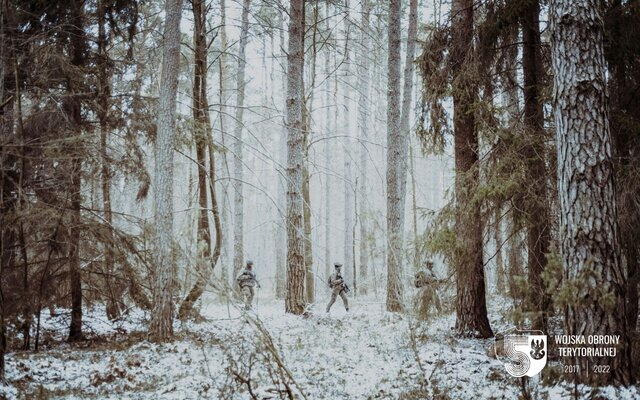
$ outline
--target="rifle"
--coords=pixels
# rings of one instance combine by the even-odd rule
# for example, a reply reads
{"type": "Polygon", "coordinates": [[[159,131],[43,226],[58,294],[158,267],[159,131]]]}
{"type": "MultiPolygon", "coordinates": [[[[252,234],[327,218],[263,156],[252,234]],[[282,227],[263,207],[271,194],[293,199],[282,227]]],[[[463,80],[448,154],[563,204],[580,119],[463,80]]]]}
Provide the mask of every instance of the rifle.
{"type": "Polygon", "coordinates": [[[342,280],[341,284],[343,289],[346,292],[344,293],[348,293],[350,289],[344,280],[344,279],[341,275],[337,275],[336,278],[342,280]]]}

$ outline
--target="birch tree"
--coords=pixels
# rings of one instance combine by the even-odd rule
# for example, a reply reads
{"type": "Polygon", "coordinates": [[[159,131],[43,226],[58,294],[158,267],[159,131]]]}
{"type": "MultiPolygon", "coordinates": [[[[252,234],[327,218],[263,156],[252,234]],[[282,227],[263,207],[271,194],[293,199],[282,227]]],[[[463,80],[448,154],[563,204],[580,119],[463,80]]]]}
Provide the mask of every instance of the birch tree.
{"type": "Polygon", "coordinates": [[[154,149],[155,161],[153,186],[154,190],[154,209],[155,223],[154,258],[155,266],[153,298],[153,307],[151,312],[150,333],[151,339],[159,342],[168,340],[173,334],[173,297],[176,274],[172,248],[173,248],[173,151],[175,131],[175,120],[180,51],[180,25],[182,6],[182,0],[166,0],[162,63],[157,124],[157,135],[154,149]]]}
{"type": "Polygon", "coordinates": [[[559,232],[564,269],[563,284],[559,299],[564,308],[564,333],[568,335],[621,335],[616,357],[574,357],[570,362],[581,367],[575,377],[578,382],[598,385],[617,384],[628,385],[635,381],[635,374],[631,370],[631,352],[625,316],[625,300],[624,296],[625,276],[620,258],[620,247],[609,122],[606,78],[607,68],[604,57],[603,44],[604,26],[599,2],[594,0],[579,2],[567,0],[553,0],[550,7],[552,67],[554,74],[553,100],[556,131],[560,217],[559,232]],[[589,374],[592,365],[611,365],[609,374],[589,374]]]}
{"type": "Polygon", "coordinates": [[[303,182],[304,142],[302,127],[302,101],[304,54],[304,0],[291,0],[289,15],[290,19],[287,60],[288,67],[287,76],[287,93],[286,106],[288,139],[287,140],[287,217],[285,222],[287,226],[287,291],[285,299],[285,309],[286,313],[301,314],[305,311],[304,282],[305,273],[304,256],[304,238],[302,190],[303,182]]]}
{"type": "Polygon", "coordinates": [[[397,312],[403,309],[402,301],[403,285],[402,279],[403,227],[404,197],[402,193],[403,177],[406,171],[403,167],[404,162],[402,159],[404,143],[400,123],[400,86],[401,82],[400,69],[400,24],[401,0],[390,0],[389,5],[388,28],[388,52],[387,131],[387,170],[386,174],[387,192],[387,290],[386,305],[387,311],[397,312]]]}

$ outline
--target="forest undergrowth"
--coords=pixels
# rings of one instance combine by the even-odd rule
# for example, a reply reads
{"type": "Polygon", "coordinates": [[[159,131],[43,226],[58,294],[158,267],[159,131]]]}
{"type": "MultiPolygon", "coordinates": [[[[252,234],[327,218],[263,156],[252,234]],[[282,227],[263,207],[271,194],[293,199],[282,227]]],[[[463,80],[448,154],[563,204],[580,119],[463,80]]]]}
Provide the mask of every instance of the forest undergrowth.
{"type": "MultiPolygon", "coordinates": [[[[7,358],[7,382],[0,393],[6,398],[122,399],[126,398],[207,399],[464,399],[472,398],[541,399],[570,398],[573,388],[557,380],[559,366],[554,362],[549,363],[542,376],[525,382],[509,376],[500,361],[495,358],[492,339],[458,339],[453,334],[454,312],[445,305],[442,313],[422,322],[410,315],[385,312],[384,304],[368,299],[356,299],[349,314],[336,305],[330,314],[325,314],[322,303],[312,307],[307,318],[283,314],[281,301],[260,298],[253,312],[242,312],[236,306],[208,298],[197,322],[175,322],[176,338],[167,344],[150,343],[146,337],[148,314],[132,308],[125,317],[115,322],[107,321],[100,306],[87,311],[86,326],[87,340],[72,345],[65,342],[64,332],[69,318],[68,310],[58,309],[55,316],[46,315],[43,321],[41,352],[11,352],[7,358]]],[[[619,389],[608,387],[601,392],[607,398],[630,399],[640,396],[637,388],[619,389]]],[[[489,316],[497,331],[509,328],[508,312],[489,316]]],[[[499,296],[490,300],[496,306],[491,310],[508,310],[509,301],[499,296]]],[[[581,398],[589,398],[590,390],[581,387],[581,398]]]]}

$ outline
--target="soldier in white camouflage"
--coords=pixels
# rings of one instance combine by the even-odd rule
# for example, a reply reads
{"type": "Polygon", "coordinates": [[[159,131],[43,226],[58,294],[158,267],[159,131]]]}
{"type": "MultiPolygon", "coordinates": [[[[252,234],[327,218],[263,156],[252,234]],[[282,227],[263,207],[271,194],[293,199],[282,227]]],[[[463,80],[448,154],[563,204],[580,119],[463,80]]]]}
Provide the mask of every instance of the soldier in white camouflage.
{"type": "Polygon", "coordinates": [[[255,293],[255,287],[261,288],[256,278],[256,274],[253,270],[253,261],[246,261],[246,266],[237,277],[236,280],[240,287],[243,296],[245,307],[244,305],[245,310],[251,309],[252,304],[255,293]]]}
{"type": "Polygon", "coordinates": [[[328,284],[332,291],[330,303],[327,306],[326,310],[327,314],[330,310],[330,309],[335,302],[338,295],[342,298],[346,311],[349,311],[348,300],[346,294],[349,289],[341,273],[342,263],[334,263],[335,272],[328,278],[328,284]]]}
{"type": "Polygon", "coordinates": [[[442,281],[437,278],[433,270],[434,266],[433,261],[426,261],[423,268],[417,272],[414,278],[414,286],[420,289],[420,295],[427,306],[434,306],[437,312],[441,312],[442,308],[437,288],[442,281]]]}

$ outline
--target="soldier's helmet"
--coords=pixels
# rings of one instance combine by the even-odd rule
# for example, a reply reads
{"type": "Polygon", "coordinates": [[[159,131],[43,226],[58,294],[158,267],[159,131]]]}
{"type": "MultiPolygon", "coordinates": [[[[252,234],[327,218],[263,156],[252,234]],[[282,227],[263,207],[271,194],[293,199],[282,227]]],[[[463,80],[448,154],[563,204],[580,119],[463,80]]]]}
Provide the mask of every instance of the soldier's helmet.
{"type": "Polygon", "coordinates": [[[334,262],[334,267],[337,269],[342,267],[342,263],[336,262],[335,264],[334,262]]]}
{"type": "Polygon", "coordinates": [[[252,260],[248,260],[246,263],[246,266],[250,268],[253,266],[253,262],[252,260]]]}

